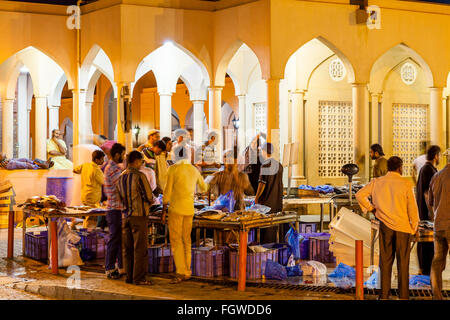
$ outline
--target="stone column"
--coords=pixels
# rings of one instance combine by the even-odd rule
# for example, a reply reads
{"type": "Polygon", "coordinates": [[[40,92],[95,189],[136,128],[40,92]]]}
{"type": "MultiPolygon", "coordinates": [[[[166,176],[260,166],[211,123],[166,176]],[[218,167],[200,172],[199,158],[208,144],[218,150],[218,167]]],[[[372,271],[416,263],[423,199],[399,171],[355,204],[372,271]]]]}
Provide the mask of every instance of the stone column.
{"type": "Polygon", "coordinates": [[[359,167],[359,172],[357,176],[361,178],[361,182],[367,182],[369,178],[369,116],[368,95],[367,86],[366,84],[354,83],[352,86],[353,116],[354,130],[354,154],[355,162],[359,167]]]}
{"type": "Polygon", "coordinates": [[[13,130],[13,111],[14,99],[4,99],[2,102],[2,151],[6,156],[8,158],[12,158],[14,149],[13,130]]]}
{"type": "Polygon", "coordinates": [[[305,144],[304,135],[305,122],[304,115],[305,93],[302,91],[295,91],[290,93],[292,119],[290,119],[292,124],[292,142],[299,144],[298,164],[293,166],[293,174],[292,178],[296,184],[301,184],[305,178],[304,163],[305,165],[304,148],[305,144]]]}
{"type": "Polygon", "coordinates": [[[36,152],[35,157],[42,160],[46,160],[47,158],[46,146],[47,138],[47,96],[41,97],[35,97],[35,148],[36,152]]]}
{"type": "Polygon", "coordinates": [[[171,137],[172,129],[172,93],[159,93],[160,101],[160,132],[161,138],[166,136],[171,137]]]}
{"type": "Polygon", "coordinates": [[[267,140],[273,144],[274,148],[274,153],[273,155],[276,160],[280,159],[279,153],[280,149],[279,110],[279,89],[280,79],[270,79],[266,80],[267,86],[267,109],[266,114],[267,136],[267,140]]]}
{"type": "Polygon", "coordinates": [[[53,129],[59,129],[59,106],[48,106],[49,121],[48,130],[48,136],[51,137],[53,129]]]}
{"type": "Polygon", "coordinates": [[[379,114],[379,107],[380,95],[376,93],[372,93],[371,96],[371,113],[370,117],[371,129],[371,135],[370,144],[380,143],[381,144],[380,130],[379,121],[380,121],[379,114]]]}
{"type": "Polygon", "coordinates": [[[222,100],[221,95],[223,87],[214,87],[208,87],[209,97],[209,130],[214,131],[218,134],[219,139],[216,145],[216,158],[221,161],[221,157],[223,149],[223,136],[222,129],[223,131],[221,115],[222,107],[222,100]]]}
{"type": "Polygon", "coordinates": [[[82,106],[82,112],[81,112],[83,121],[80,122],[80,134],[82,142],[83,143],[88,143],[92,144],[93,142],[92,118],[92,106],[93,102],[91,101],[85,101],[82,106]]]}
{"type": "Polygon", "coordinates": [[[27,158],[29,155],[29,139],[28,114],[28,106],[27,108],[28,100],[28,96],[27,81],[28,75],[25,73],[20,73],[18,80],[17,94],[18,100],[18,119],[17,124],[18,128],[17,132],[18,136],[18,147],[19,145],[18,154],[18,158],[27,158]]]}
{"type": "Polygon", "coordinates": [[[430,88],[430,136],[431,144],[440,146],[442,149],[444,146],[444,128],[443,109],[442,98],[443,92],[443,88],[438,87],[434,88],[430,88]]]}
{"type": "Polygon", "coordinates": [[[201,146],[201,145],[203,141],[203,134],[204,130],[203,126],[204,120],[204,105],[205,101],[203,100],[194,100],[193,102],[192,100],[193,106],[193,127],[194,137],[193,137],[195,146],[196,145],[201,146]]]}
{"type": "Polygon", "coordinates": [[[450,118],[449,101],[449,97],[444,97],[443,100],[443,106],[445,115],[446,123],[445,125],[446,129],[446,148],[450,148],[450,118]]]}
{"type": "Polygon", "coordinates": [[[246,95],[240,95],[238,96],[239,106],[239,119],[238,140],[238,144],[239,152],[243,151],[247,145],[246,136],[247,132],[247,128],[246,124],[247,120],[246,109],[246,95]]]}

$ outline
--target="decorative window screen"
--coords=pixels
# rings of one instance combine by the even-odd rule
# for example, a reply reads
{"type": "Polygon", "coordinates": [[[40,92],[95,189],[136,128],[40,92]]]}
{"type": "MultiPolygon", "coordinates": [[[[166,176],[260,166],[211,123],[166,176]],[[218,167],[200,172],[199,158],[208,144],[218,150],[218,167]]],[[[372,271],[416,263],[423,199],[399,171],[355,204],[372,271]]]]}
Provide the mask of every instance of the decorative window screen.
{"type": "Polygon", "coordinates": [[[254,104],[255,116],[255,128],[257,133],[261,132],[266,133],[267,129],[266,124],[266,103],[256,103],[254,104]]]}
{"type": "Polygon", "coordinates": [[[420,148],[421,142],[427,140],[427,121],[428,105],[424,104],[393,104],[393,154],[403,159],[403,172],[404,176],[412,176],[413,161],[420,155],[420,148]]]}
{"type": "Polygon", "coordinates": [[[344,177],[340,170],[343,165],[354,162],[353,121],[353,111],[352,102],[332,101],[319,101],[319,164],[318,173],[319,177],[344,177]]]}

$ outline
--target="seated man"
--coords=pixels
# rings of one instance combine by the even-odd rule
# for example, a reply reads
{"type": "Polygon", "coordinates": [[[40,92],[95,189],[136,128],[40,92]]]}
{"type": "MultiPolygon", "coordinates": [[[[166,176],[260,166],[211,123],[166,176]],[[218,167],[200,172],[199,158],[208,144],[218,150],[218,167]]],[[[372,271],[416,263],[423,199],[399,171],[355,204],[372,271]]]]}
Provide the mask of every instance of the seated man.
{"type": "Polygon", "coordinates": [[[54,162],[53,169],[73,169],[73,165],[71,161],[66,158],[67,148],[66,144],[61,138],[61,132],[57,129],[52,130],[52,138],[47,141],[47,149],[48,159],[54,162]]]}
{"type": "Polygon", "coordinates": [[[0,168],[3,168],[8,170],[25,169],[47,169],[51,168],[54,164],[54,162],[49,160],[45,161],[37,159],[33,160],[24,158],[14,159],[7,159],[7,158],[4,154],[0,153],[0,168]]]}

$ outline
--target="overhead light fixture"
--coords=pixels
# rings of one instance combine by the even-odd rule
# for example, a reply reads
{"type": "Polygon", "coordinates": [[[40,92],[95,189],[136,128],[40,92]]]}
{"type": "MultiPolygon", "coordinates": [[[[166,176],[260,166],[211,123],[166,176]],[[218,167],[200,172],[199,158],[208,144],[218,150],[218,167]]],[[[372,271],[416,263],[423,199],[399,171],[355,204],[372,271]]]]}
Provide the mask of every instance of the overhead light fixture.
{"type": "Polygon", "coordinates": [[[164,42],[164,46],[171,47],[175,46],[174,45],[172,41],[170,40],[168,40],[164,42]]]}

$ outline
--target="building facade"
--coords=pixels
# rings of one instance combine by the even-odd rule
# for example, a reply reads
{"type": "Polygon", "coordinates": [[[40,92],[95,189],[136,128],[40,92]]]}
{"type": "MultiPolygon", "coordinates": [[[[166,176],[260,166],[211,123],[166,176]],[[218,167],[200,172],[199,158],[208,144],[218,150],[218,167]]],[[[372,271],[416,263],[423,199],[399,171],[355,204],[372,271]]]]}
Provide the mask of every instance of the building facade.
{"type": "Polygon", "coordinates": [[[78,29],[75,9],[64,6],[2,1],[0,5],[0,87],[2,152],[9,156],[46,158],[45,142],[54,127],[62,129],[70,146],[88,142],[92,133],[104,134],[132,147],[134,136],[132,131],[124,133],[123,122],[123,99],[132,101],[132,127],[141,127],[140,142],[144,142],[147,129],[158,128],[164,136],[179,127],[193,128],[196,143],[204,141],[207,131],[216,130],[220,135],[220,149],[230,147],[235,134],[242,151],[257,131],[267,132],[268,139],[276,144],[281,158],[284,143],[299,142],[299,162],[294,168],[294,184],[344,183],[345,179],[339,171],[342,164],[354,162],[360,165],[360,181],[368,181],[370,173],[369,147],[371,143],[381,143],[387,155],[398,155],[405,159],[406,175],[410,173],[412,159],[419,155],[421,142],[426,141],[449,148],[450,42],[450,5],[388,0],[368,1],[369,7],[361,8],[344,0],[312,0],[206,1],[100,0],[81,7],[80,23],[78,29]]]}

